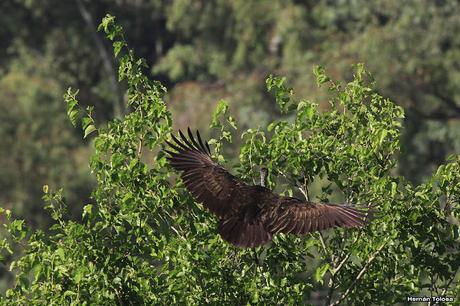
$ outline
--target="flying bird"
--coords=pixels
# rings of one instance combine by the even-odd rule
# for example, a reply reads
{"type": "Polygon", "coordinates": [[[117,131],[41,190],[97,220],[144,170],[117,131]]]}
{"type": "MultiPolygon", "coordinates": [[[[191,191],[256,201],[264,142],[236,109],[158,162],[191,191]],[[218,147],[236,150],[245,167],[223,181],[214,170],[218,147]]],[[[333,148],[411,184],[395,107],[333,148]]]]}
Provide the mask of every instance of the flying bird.
{"type": "Polygon", "coordinates": [[[363,226],[370,217],[371,209],[352,207],[348,205],[317,203],[279,195],[264,186],[268,172],[266,168],[261,168],[261,185],[249,185],[240,180],[212,159],[208,143],[202,140],[197,130],[196,139],[188,127],[188,138],[179,130],[180,139],[172,135],[172,141],[166,141],[169,146],[165,151],[172,167],[181,172],[181,177],[186,187],[196,200],[200,202],[220,219],[218,228],[218,232],[224,240],[236,246],[245,248],[256,247],[269,242],[276,233],[296,234],[300,235],[335,227],[350,228],[363,226]]]}

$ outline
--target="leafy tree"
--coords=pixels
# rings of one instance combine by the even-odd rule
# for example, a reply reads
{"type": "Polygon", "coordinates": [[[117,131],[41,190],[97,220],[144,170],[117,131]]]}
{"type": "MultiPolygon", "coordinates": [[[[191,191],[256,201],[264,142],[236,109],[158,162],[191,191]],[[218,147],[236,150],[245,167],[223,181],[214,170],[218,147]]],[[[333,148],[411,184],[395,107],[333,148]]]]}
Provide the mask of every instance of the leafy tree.
{"type": "Polygon", "coordinates": [[[128,8],[114,1],[63,1],[48,0],[40,1],[6,0],[0,2],[0,35],[2,43],[0,49],[0,205],[13,211],[16,217],[24,218],[31,227],[44,229],[50,226],[50,218],[43,210],[41,202],[42,190],[41,185],[46,184],[55,189],[64,182],[68,185],[64,192],[69,208],[68,218],[79,218],[82,203],[87,200],[94,183],[88,175],[87,161],[91,152],[88,141],[82,141],[80,133],[72,129],[65,115],[65,107],[62,103],[62,92],[69,86],[80,88],[80,104],[85,106],[91,103],[98,107],[97,120],[102,121],[121,115],[125,109],[120,106],[124,97],[122,91],[124,84],[118,82],[110,46],[106,47],[103,35],[98,36],[91,20],[110,10],[123,11],[128,16],[136,15],[136,21],[127,27],[132,30],[131,37],[142,46],[137,49],[152,56],[146,49],[153,49],[154,41],[149,45],[139,38],[147,36],[144,31],[155,32],[140,25],[144,22],[151,24],[148,20],[155,20],[160,23],[161,10],[156,10],[154,15],[145,13],[159,6],[153,3],[138,5],[131,3],[128,8]]]}
{"type": "MultiPolygon", "coordinates": [[[[0,58],[1,108],[7,110],[8,118],[0,123],[2,165],[0,169],[0,203],[13,208],[17,214],[40,228],[47,219],[41,214],[40,189],[35,182],[69,181],[64,174],[72,172],[66,163],[57,162],[53,154],[36,156],[33,150],[22,150],[21,161],[26,165],[54,164],[55,176],[49,181],[45,174],[36,176],[19,174],[15,163],[11,161],[15,149],[40,147],[42,137],[18,137],[10,126],[17,123],[27,130],[31,126],[45,127],[43,133],[49,128],[71,134],[65,121],[56,98],[65,86],[79,87],[79,102],[81,106],[94,105],[98,110],[94,115],[99,123],[122,116],[126,110],[125,82],[118,83],[116,65],[103,38],[95,32],[95,22],[107,12],[115,13],[126,29],[130,45],[145,58],[156,78],[168,87],[169,95],[165,97],[174,119],[174,128],[190,125],[205,129],[206,121],[200,117],[221,98],[233,101],[228,113],[239,122],[238,136],[256,121],[263,126],[282,116],[272,96],[267,94],[264,81],[268,71],[287,76],[297,96],[320,101],[319,109],[329,109],[326,101],[332,97],[327,91],[316,88],[313,76],[309,72],[314,64],[321,63],[335,79],[347,82],[351,80],[350,63],[365,62],[378,80],[375,90],[406,108],[399,165],[397,171],[415,183],[425,181],[450,152],[459,152],[458,52],[459,2],[454,0],[438,1],[364,1],[281,1],[259,2],[237,1],[162,1],[158,0],[114,1],[3,0],[0,4],[0,58]],[[35,90],[36,83],[52,85],[44,100],[41,95],[26,95],[28,100],[18,109],[16,96],[35,90]],[[54,115],[30,116],[41,108],[47,100],[54,115]],[[23,77],[21,86],[12,86],[16,77],[23,77]],[[30,214],[21,212],[20,207],[33,207],[30,214]],[[30,72],[34,78],[26,78],[30,72]]],[[[85,201],[90,184],[79,175],[65,193],[72,208],[77,201],[85,201]]],[[[73,132],[72,146],[61,149],[69,155],[88,157],[87,141],[80,142],[73,132]]],[[[234,142],[226,146],[226,153],[235,159],[241,143],[240,137],[235,137],[234,142]]],[[[86,169],[80,159],[73,169],[86,169]]]]}
{"type": "MultiPolygon", "coordinates": [[[[50,216],[43,210],[42,195],[42,184],[48,184],[51,188],[57,189],[66,181],[66,189],[63,194],[66,198],[69,208],[66,218],[78,219],[81,215],[81,201],[87,199],[91,192],[91,186],[94,182],[89,175],[87,160],[91,150],[86,146],[82,146],[79,140],[80,136],[73,130],[66,117],[62,96],[63,89],[52,75],[53,59],[23,48],[21,56],[11,62],[9,72],[0,79],[0,137],[1,141],[0,152],[0,205],[14,212],[15,218],[24,218],[28,225],[34,228],[48,228],[52,223],[50,216]]],[[[3,264],[0,269],[2,291],[6,288],[6,268],[3,264]]],[[[2,229],[0,236],[5,235],[2,229]]]]}
{"type": "MultiPolygon", "coordinates": [[[[215,1],[173,1],[168,10],[167,27],[177,38],[176,42],[155,65],[154,71],[167,73],[173,81],[200,80],[205,83],[224,80],[236,87],[239,78],[249,79],[262,71],[276,71],[290,78],[298,95],[305,97],[329,97],[308,84],[314,83],[308,72],[313,64],[322,63],[336,79],[350,80],[349,65],[354,62],[365,62],[379,81],[376,88],[379,93],[392,99],[406,108],[405,129],[402,141],[401,167],[397,170],[414,182],[424,181],[445,159],[447,155],[459,151],[458,134],[458,122],[460,106],[458,99],[458,84],[459,41],[458,36],[460,4],[456,0],[440,1],[408,1],[403,4],[399,1],[359,0],[351,1],[272,1],[268,4],[263,2],[234,1],[230,3],[215,1]],[[427,163],[427,168],[418,166],[427,163]]],[[[238,97],[238,103],[242,106],[250,105],[252,113],[265,113],[270,121],[278,114],[272,112],[272,105],[263,93],[263,77],[258,77],[258,83],[245,87],[245,97],[238,97]]],[[[194,99],[192,95],[186,98],[198,103],[207,98],[194,99]]],[[[236,116],[244,124],[245,118],[236,116]]]]}
{"type": "MultiPolygon", "coordinates": [[[[459,297],[460,287],[457,277],[460,258],[459,240],[460,158],[454,157],[437,171],[427,183],[415,186],[403,178],[391,175],[399,145],[402,109],[375,92],[362,65],[355,66],[353,81],[344,85],[330,80],[319,67],[315,72],[319,84],[327,84],[333,96],[330,111],[319,112],[317,104],[305,100],[297,101],[283,78],[271,77],[267,78],[267,88],[274,93],[280,111],[289,115],[289,119],[272,122],[267,128],[250,129],[244,132],[237,171],[239,176],[249,181],[256,176],[256,168],[263,164],[270,168],[270,186],[283,193],[296,193],[298,188],[306,197],[315,197],[323,201],[338,197],[353,203],[374,203],[380,214],[368,227],[358,230],[338,230],[299,237],[279,235],[268,245],[252,250],[237,249],[222,241],[215,232],[216,220],[191,198],[181,181],[176,179],[160,149],[171,130],[171,115],[162,99],[165,91],[160,83],[148,79],[143,73],[145,61],[136,58],[124,41],[121,27],[116,24],[112,16],[106,16],[100,26],[111,40],[120,65],[119,75],[128,85],[128,104],[132,111],[123,118],[98,127],[93,118],[93,111],[90,107],[81,121],[85,137],[97,132],[94,142],[95,151],[90,165],[98,183],[91,200],[83,209],[83,223],[66,220],[66,204],[61,192],[43,188],[45,202],[55,222],[48,237],[42,231],[28,231],[23,221],[12,218],[10,210],[2,210],[11,241],[4,239],[1,243],[4,256],[11,252],[11,243],[25,243],[24,254],[10,266],[16,273],[15,284],[2,298],[3,304],[178,304],[248,304],[265,303],[296,304],[310,301],[316,293],[324,293],[324,304],[392,304],[404,301],[407,295],[429,294],[459,297]],[[322,188],[313,193],[311,185],[319,180],[322,188]],[[152,161],[146,164],[147,154],[152,161]]],[[[230,130],[238,124],[227,115],[227,105],[221,101],[213,117],[212,124],[218,132],[218,137],[210,142],[215,145],[215,158],[224,161],[221,151],[223,141],[231,141],[230,130]]],[[[68,105],[68,114],[73,124],[77,123],[79,109],[75,91],[69,90],[65,97],[68,105]]]]}
{"type": "Polygon", "coordinates": [[[406,109],[405,129],[402,141],[402,149],[400,173],[415,182],[419,182],[428,177],[435,170],[437,166],[445,161],[447,155],[460,150],[457,136],[460,105],[458,98],[459,92],[458,86],[459,68],[456,64],[460,59],[459,46],[460,40],[455,34],[460,25],[460,21],[457,17],[460,11],[459,1],[408,1],[401,5],[400,1],[376,1],[355,1],[353,6],[345,2],[323,4],[318,7],[319,17],[323,20],[325,29],[334,29],[333,34],[334,39],[328,40],[320,56],[324,64],[334,62],[334,69],[346,78],[349,62],[358,60],[368,63],[370,69],[379,81],[378,92],[395,100],[406,109]],[[420,168],[420,164],[428,165],[420,168]]]}

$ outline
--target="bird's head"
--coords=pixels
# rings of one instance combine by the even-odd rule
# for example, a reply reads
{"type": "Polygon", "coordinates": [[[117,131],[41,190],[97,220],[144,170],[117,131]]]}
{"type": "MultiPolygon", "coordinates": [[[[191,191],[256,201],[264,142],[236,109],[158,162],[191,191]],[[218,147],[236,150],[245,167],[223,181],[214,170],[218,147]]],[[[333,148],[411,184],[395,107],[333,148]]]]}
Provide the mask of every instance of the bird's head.
{"type": "Polygon", "coordinates": [[[260,170],[260,178],[261,186],[266,187],[266,182],[268,174],[268,169],[266,167],[262,167],[260,170]]]}

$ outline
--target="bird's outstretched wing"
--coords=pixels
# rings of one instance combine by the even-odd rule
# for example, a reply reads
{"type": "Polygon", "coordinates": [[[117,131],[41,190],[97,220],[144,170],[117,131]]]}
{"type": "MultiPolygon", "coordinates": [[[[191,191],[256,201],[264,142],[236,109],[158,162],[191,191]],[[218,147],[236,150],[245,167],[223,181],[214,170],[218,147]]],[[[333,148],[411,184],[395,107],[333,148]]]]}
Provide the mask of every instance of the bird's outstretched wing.
{"type": "Polygon", "coordinates": [[[182,172],[181,176],[187,188],[193,196],[212,212],[220,217],[219,232],[223,239],[239,247],[254,247],[264,244],[272,239],[273,235],[279,232],[297,234],[302,234],[334,227],[342,227],[346,228],[363,226],[370,218],[372,208],[360,208],[342,205],[306,202],[292,197],[282,197],[261,186],[250,186],[239,180],[218,164],[211,159],[209,145],[202,140],[197,130],[196,139],[189,128],[188,130],[188,138],[179,130],[180,139],[172,136],[173,141],[167,143],[170,148],[166,149],[170,163],[175,169],[182,172]]]}
{"type": "Polygon", "coordinates": [[[371,208],[360,208],[343,205],[320,203],[305,202],[296,198],[286,197],[282,197],[280,202],[271,206],[267,206],[264,213],[264,221],[266,228],[270,233],[274,234],[278,233],[305,234],[309,232],[318,231],[334,227],[350,228],[355,227],[361,227],[370,219],[373,212],[371,208]]]}
{"type": "Polygon", "coordinates": [[[218,216],[222,217],[233,211],[237,210],[239,205],[238,201],[232,201],[239,186],[244,184],[222,167],[211,159],[209,146],[207,142],[203,142],[198,131],[196,140],[189,127],[188,132],[189,140],[180,130],[179,133],[181,140],[172,135],[173,142],[166,142],[175,152],[169,150],[165,150],[170,156],[166,156],[175,170],[183,171],[181,176],[187,188],[197,200],[201,202],[212,212],[218,216]]]}

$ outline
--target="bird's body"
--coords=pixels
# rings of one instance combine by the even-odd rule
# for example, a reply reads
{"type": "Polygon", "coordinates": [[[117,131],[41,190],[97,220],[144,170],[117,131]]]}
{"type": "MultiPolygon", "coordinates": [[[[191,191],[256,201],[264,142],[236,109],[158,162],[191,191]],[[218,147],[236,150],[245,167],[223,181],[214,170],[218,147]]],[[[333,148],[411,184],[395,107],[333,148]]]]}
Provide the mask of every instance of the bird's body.
{"type": "Polygon", "coordinates": [[[261,186],[255,185],[249,185],[241,181],[211,159],[209,145],[202,141],[198,131],[196,140],[189,128],[188,133],[189,139],[180,131],[182,141],[173,136],[174,143],[167,142],[176,152],[164,150],[169,154],[168,158],[171,164],[176,170],[183,171],[181,176],[187,188],[196,199],[220,218],[218,230],[223,239],[239,247],[255,247],[266,243],[271,240],[274,234],[282,232],[284,233],[303,234],[332,227],[358,227],[364,225],[369,210],[364,208],[359,209],[344,205],[308,202],[296,198],[280,196],[264,186],[266,170],[261,171],[261,186]]]}

